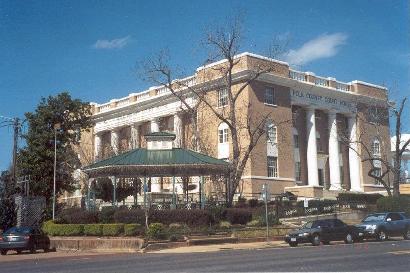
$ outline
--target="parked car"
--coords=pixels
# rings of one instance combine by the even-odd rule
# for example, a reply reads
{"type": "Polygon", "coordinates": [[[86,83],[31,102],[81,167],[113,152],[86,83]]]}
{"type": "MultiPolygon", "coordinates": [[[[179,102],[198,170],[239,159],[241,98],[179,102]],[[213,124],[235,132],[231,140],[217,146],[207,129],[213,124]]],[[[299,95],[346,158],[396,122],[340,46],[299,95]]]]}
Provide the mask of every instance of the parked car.
{"type": "Polygon", "coordinates": [[[385,212],[383,213],[376,213],[367,215],[358,226],[364,230],[364,238],[375,238],[380,241],[384,241],[390,236],[403,236],[405,240],[410,240],[410,219],[402,212],[385,212]]]}
{"type": "Polygon", "coordinates": [[[26,227],[12,227],[4,232],[0,237],[0,251],[1,255],[6,255],[9,250],[15,250],[19,254],[24,250],[28,250],[32,253],[35,253],[37,249],[43,249],[45,253],[49,250],[50,246],[50,241],[48,237],[40,230],[36,228],[26,227]]]}
{"type": "Polygon", "coordinates": [[[349,244],[358,241],[362,240],[363,233],[362,233],[360,228],[346,224],[342,221],[338,219],[325,219],[321,220],[317,220],[305,223],[300,229],[291,232],[285,236],[285,241],[292,247],[296,246],[300,243],[311,243],[316,246],[322,242],[324,244],[328,244],[332,241],[336,241],[343,240],[349,244]]]}

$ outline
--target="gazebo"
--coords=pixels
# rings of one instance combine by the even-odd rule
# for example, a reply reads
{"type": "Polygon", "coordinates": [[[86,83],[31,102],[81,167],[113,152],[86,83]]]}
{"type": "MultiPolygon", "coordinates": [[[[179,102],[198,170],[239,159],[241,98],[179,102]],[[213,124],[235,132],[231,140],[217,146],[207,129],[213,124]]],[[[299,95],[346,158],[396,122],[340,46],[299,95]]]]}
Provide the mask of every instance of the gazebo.
{"type": "MultiPolygon", "coordinates": [[[[88,176],[88,193],[87,198],[88,204],[90,199],[90,183],[92,179],[106,177],[110,177],[113,183],[113,201],[115,206],[116,194],[116,184],[118,178],[141,177],[143,180],[144,208],[147,204],[147,178],[154,177],[172,177],[172,208],[176,207],[175,182],[175,177],[182,177],[191,176],[200,177],[199,191],[203,193],[203,177],[211,175],[227,175],[231,169],[231,165],[229,162],[187,149],[177,148],[172,147],[175,139],[175,134],[164,132],[156,132],[145,135],[147,143],[147,148],[140,148],[132,150],[92,164],[83,168],[83,170],[88,176]]],[[[201,194],[200,202],[202,208],[204,205],[204,194],[201,194]]]]}

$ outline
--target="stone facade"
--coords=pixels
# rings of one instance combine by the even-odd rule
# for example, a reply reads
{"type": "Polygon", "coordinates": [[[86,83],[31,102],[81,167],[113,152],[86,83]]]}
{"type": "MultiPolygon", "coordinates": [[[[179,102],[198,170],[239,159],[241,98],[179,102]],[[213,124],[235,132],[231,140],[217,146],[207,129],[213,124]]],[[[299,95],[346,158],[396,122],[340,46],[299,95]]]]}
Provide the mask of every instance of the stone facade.
{"type": "MultiPolygon", "coordinates": [[[[367,174],[370,166],[361,160],[366,156],[359,146],[353,150],[355,144],[343,142],[343,135],[350,141],[362,141],[371,146],[376,135],[381,140],[380,151],[382,156],[388,156],[390,149],[389,126],[388,115],[377,127],[372,125],[367,110],[376,107],[381,111],[386,111],[387,89],[375,85],[357,81],[342,83],[333,78],[319,77],[310,72],[300,72],[291,69],[288,64],[249,53],[237,55],[239,61],[233,70],[234,83],[233,88],[235,94],[251,73],[270,66],[270,73],[265,73],[246,87],[240,95],[236,107],[239,122],[244,124],[249,120],[256,122],[265,116],[275,125],[276,143],[269,142],[267,137],[262,136],[252,152],[244,170],[239,192],[246,197],[258,196],[264,183],[268,184],[270,192],[278,194],[288,190],[306,197],[323,197],[323,189],[334,191],[348,190],[362,192],[382,190],[367,174]],[[273,94],[271,98],[273,103],[266,103],[269,92],[273,94]]],[[[157,131],[168,131],[176,133],[174,147],[192,148],[193,130],[191,118],[184,111],[181,102],[164,87],[153,87],[148,90],[102,104],[93,104],[93,118],[95,125],[90,133],[83,134],[79,152],[83,164],[87,164],[90,154],[96,160],[113,155],[132,148],[145,147],[144,134],[157,131]]],[[[227,134],[226,142],[221,143],[219,131],[224,126],[208,106],[202,103],[198,107],[197,121],[202,143],[201,152],[217,157],[232,160],[231,136],[227,134]]],[[[219,77],[217,69],[227,64],[221,61],[197,69],[195,75],[179,81],[181,91],[186,90],[186,86],[207,88],[207,100],[221,114],[229,110],[230,105],[218,107],[219,77]]],[[[250,140],[245,132],[239,132],[241,148],[245,148],[250,140]]],[[[193,96],[186,101],[191,105],[195,105],[196,101],[193,96]]],[[[218,187],[207,186],[210,195],[218,187]]],[[[157,190],[167,189],[166,184],[157,190]]],[[[193,177],[191,181],[199,181],[193,177]]],[[[213,183],[211,178],[207,183],[213,183]]]]}

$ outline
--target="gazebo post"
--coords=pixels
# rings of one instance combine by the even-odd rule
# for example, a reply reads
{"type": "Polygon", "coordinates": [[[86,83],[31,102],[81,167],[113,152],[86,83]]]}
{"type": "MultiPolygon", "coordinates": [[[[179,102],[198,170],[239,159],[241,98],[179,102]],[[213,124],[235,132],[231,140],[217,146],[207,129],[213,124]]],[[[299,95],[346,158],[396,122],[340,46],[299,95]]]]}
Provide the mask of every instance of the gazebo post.
{"type": "Polygon", "coordinates": [[[172,193],[172,204],[171,209],[176,209],[176,203],[175,188],[175,175],[173,175],[173,179],[172,186],[173,186],[172,193]]]}
{"type": "Polygon", "coordinates": [[[204,205],[205,200],[205,196],[204,187],[203,182],[204,184],[204,179],[202,175],[200,178],[200,193],[201,193],[200,197],[200,201],[201,209],[204,209],[205,203],[204,205]]]}
{"type": "Polygon", "coordinates": [[[146,208],[147,199],[146,195],[147,189],[146,176],[144,176],[143,184],[144,196],[144,208],[146,208]]]}
{"type": "Polygon", "coordinates": [[[116,177],[114,176],[112,176],[113,190],[113,199],[112,204],[115,208],[117,204],[116,201],[117,198],[116,193],[116,188],[117,184],[116,181],[116,177]]]}
{"type": "Polygon", "coordinates": [[[87,181],[87,203],[86,205],[87,211],[90,211],[90,191],[91,181],[90,177],[87,181]]]}

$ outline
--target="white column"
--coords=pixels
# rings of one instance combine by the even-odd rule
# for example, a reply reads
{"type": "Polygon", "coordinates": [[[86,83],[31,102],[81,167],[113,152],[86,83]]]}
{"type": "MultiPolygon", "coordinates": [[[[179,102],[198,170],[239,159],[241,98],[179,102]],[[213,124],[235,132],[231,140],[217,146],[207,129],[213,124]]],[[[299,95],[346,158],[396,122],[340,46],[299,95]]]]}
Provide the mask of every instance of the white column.
{"type": "Polygon", "coordinates": [[[158,132],[159,132],[159,120],[157,119],[152,119],[150,125],[151,133],[158,132]]]}
{"type": "Polygon", "coordinates": [[[315,109],[310,108],[306,110],[307,135],[308,139],[307,148],[307,154],[308,176],[308,185],[313,186],[319,186],[318,172],[317,159],[317,151],[316,134],[315,113],[315,109]]]}
{"type": "Polygon", "coordinates": [[[358,154],[357,132],[357,128],[356,117],[354,116],[348,118],[348,130],[350,139],[349,158],[349,167],[350,177],[351,191],[357,191],[362,192],[360,177],[360,158],[358,154]]]}
{"type": "Polygon", "coordinates": [[[340,170],[339,153],[339,145],[336,114],[335,112],[331,112],[328,114],[329,130],[329,160],[330,182],[330,190],[341,190],[340,170]]]}
{"type": "Polygon", "coordinates": [[[111,132],[111,146],[115,155],[117,155],[119,152],[119,133],[118,129],[113,129],[111,132]]]}
{"type": "Polygon", "coordinates": [[[174,143],[174,147],[177,148],[181,148],[182,146],[182,121],[181,117],[179,113],[176,113],[174,116],[174,125],[173,123],[174,128],[174,132],[176,136],[174,143]]]}
{"type": "Polygon", "coordinates": [[[94,136],[94,159],[98,159],[101,153],[101,149],[102,143],[101,135],[97,133],[94,136]]]}
{"type": "MultiPolygon", "coordinates": [[[[151,177],[151,192],[161,192],[161,187],[159,177],[151,177]]],[[[157,118],[153,118],[155,119],[152,119],[150,125],[150,129],[151,133],[158,132],[159,132],[159,121],[157,118]]]]}
{"type": "Polygon", "coordinates": [[[135,124],[131,125],[131,138],[130,143],[131,145],[131,149],[134,149],[139,148],[140,143],[139,142],[139,133],[140,135],[139,128],[139,124],[135,124]]]}

